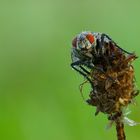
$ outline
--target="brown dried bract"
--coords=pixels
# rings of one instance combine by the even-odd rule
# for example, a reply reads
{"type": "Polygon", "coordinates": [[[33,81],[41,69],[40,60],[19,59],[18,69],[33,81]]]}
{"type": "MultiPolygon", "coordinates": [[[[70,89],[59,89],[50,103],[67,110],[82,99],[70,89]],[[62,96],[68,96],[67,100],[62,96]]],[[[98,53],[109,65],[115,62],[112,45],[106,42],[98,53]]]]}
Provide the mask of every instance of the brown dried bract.
{"type": "MultiPolygon", "coordinates": [[[[116,58],[111,60],[111,58],[108,58],[108,64],[110,65],[106,65],[106,69],[104,72],[104,73],[100,71],[95,69],[91,71],[91,77],[93,84],[93,89],[90,94],[90,99],[87,100],[87,101],[90,105],[95,106],[97,107],[96,116],[100,111],[102,112],[110,115],[122,111],[122,107],[126,106],[130,103],[132,102],[133,98],[137,95],[138,91],[135,88],[134,73],[134,69],[130,62],[133,62],[137,57],[136,58],[135,54],[126,56],[125,55],[118,52],[117,53],[116,58]]],[[[97,67],[102,68],[101,66],[97,66],[97,67]]]]}

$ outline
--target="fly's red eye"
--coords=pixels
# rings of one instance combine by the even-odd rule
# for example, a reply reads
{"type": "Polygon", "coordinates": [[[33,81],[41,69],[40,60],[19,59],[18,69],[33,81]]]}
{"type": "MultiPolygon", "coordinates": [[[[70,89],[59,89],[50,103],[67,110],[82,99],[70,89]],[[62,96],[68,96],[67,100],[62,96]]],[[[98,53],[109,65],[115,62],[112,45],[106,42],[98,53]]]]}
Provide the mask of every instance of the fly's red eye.
{"type": "Polygon", "coordinates": [[[77,41],[77,37],[75,37],[72,42],[72,46],[76,48],[77,41]]]}
{"type": "Polygon", "coordinates": [[[95,39],[93,35],[92,34],[88,34],[86,37],[92,45],[93,42],[94,44],[95,39]]]}

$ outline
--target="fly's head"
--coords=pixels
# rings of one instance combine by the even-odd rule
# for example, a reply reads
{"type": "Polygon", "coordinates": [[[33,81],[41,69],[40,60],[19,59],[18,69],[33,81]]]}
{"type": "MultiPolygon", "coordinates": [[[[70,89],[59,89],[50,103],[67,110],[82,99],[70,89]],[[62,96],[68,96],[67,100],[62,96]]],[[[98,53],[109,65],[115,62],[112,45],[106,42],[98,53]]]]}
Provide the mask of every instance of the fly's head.
{"type": "Polygon", "coordinates": [[[77,60],[75,59],[80,59],[78,60],[85,59],[90,59],[94,56],[92,56],[92,51],[93,49],[96,45],[96,38],[92,32],[83,32],[81,33],[74,38],[72,42],[72,60],[75,61],[77,60]]]}

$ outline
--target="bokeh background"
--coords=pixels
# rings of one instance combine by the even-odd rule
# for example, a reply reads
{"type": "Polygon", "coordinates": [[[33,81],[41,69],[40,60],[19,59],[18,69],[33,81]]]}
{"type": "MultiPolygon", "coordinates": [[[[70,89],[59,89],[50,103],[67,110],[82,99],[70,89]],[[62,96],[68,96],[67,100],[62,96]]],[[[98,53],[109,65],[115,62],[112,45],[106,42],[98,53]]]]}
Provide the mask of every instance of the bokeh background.
{"type": "MultiPolygon", "coordinates": [[[[103,32],[109,34],[120,46],[129,51],[134,52],[140,57],[140,7],[139,9],[140,2],[137,0],[0,0],[0,140],[83,140],[116,140],[115,126],[109,130],[105,130],[105,127],[108,122],[106,115],[101,113],[96,118],[94,115],[95,110],[93,107],[89,106],[82,100],[79,89],[79,84],[83,82],[83,77],[82,77],[70,68],[71,58],[70,59],[71,48],[71,41],[74,36],[82,31],[88,30],[98,32],[103,32]]],[[[139,140],[140,134],[140,125],[132,127],[128,126],[125,127],[127,138],[127,140],[139,140]]],[[[140,123],[140,97],[136,97],[137,106],[131,105],[132,113],[128,116],[132,119],[140,123]]],[[[140,66],[139,59],[134,63],[138,88],[140,88],[140,83],[139,70],[140,66]]],[[[84,96],[87,98],[91,87],[85,84],[84,91],[84,96]]]]}

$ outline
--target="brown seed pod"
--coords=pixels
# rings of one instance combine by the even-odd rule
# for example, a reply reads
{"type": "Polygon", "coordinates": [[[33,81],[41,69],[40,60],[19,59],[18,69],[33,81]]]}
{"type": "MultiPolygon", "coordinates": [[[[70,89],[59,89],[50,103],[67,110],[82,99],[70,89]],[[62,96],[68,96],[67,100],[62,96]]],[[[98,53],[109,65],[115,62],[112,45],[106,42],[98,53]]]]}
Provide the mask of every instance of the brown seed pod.
{"type": "Polygon", "coordinates": [[[90,99],[86,100],[89,104],[97,107],[98,112],[100,111],[106,114],[110,114],[118,112],[121,112],[122,108],[123,107],[128,105],[136,95],[137,92],[135,88],[134,75],[134,69],[131,64],[132,61],[135,60],[136,56],[134,55],[127,55],[129,56],[121,55],[121,58],[119,54],[119,56],[117,59],[113,60],[112,65],[106,69],[105,73],[99,72],[101,71],[95,70],[91,71],[91,77],[93,84],[93,89],[90,94],[90,99]]]}

